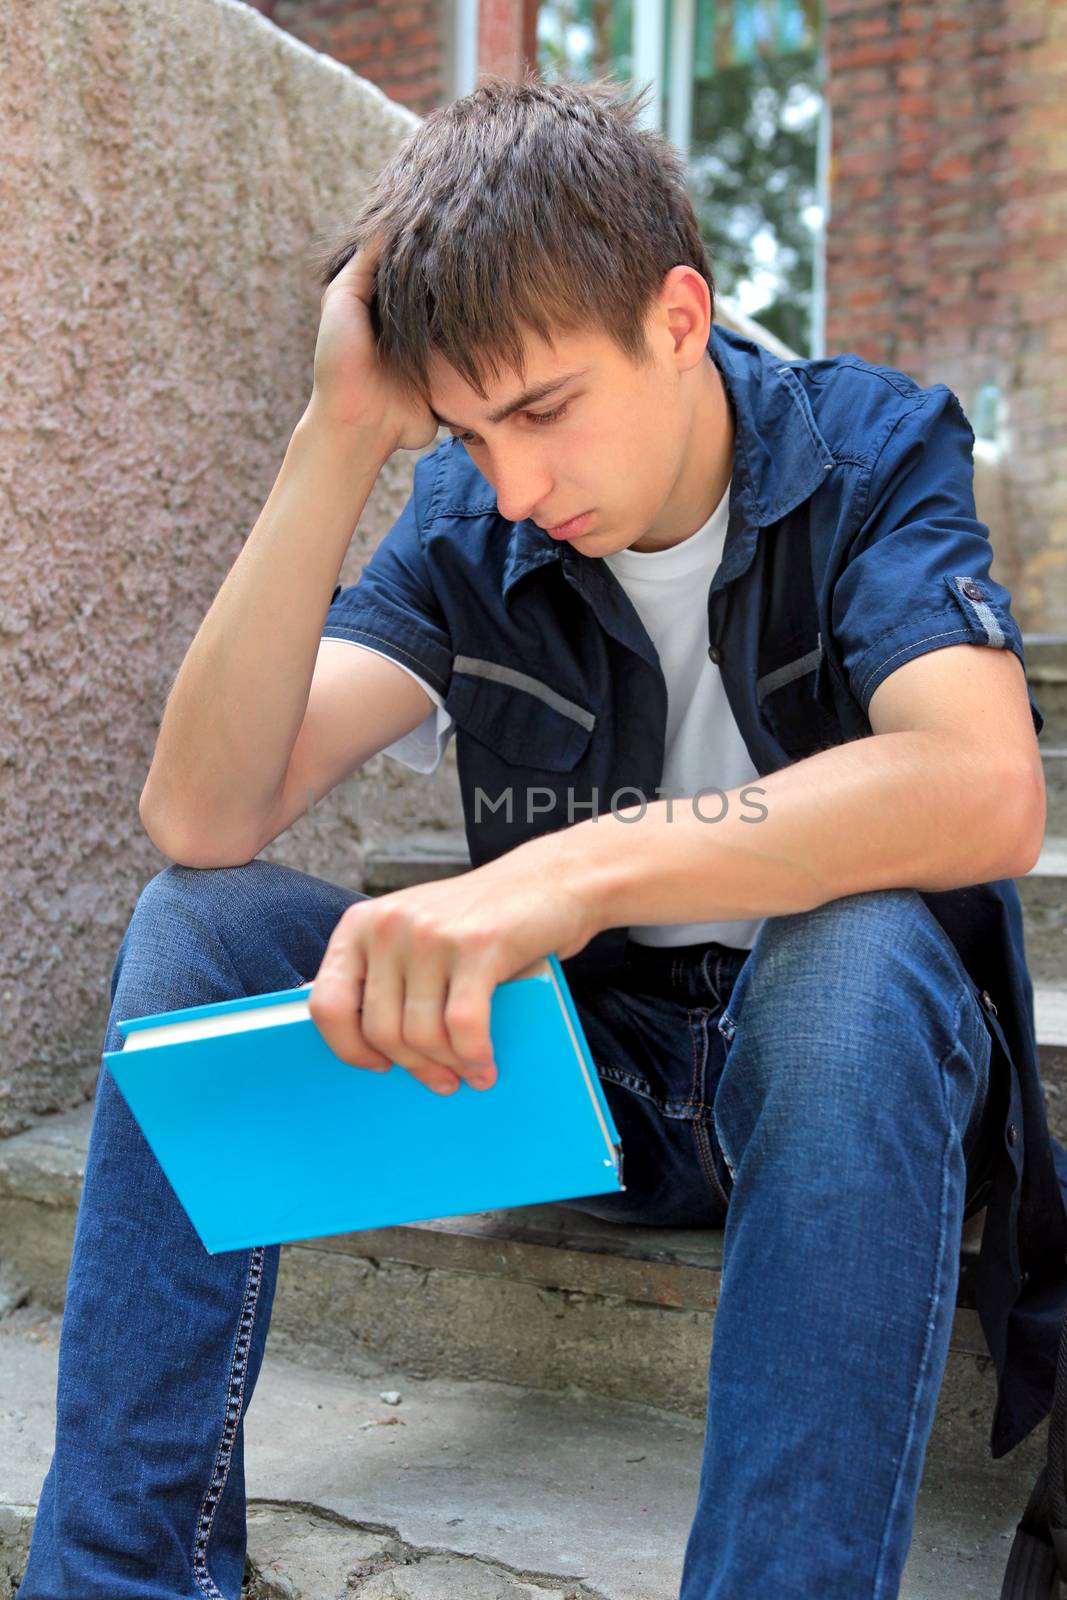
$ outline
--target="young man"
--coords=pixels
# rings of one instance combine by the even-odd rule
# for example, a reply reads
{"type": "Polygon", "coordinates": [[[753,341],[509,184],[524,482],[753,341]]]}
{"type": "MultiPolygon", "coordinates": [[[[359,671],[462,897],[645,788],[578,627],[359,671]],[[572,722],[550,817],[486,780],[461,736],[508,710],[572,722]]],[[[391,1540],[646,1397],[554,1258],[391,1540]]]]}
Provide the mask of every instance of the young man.
{"type": "MultiPolygon", "coordinates": [[[[850,356],[787,363],[713,323],[714,285],[676,156],[613,86],[491,81],[422,123],[387,167],[350,237],[327,259],[313,394],[264,511],[196,636],[171,693],[141,805],[146,828],[174,863],[143,890],[116,959],[106,1049],[119,1047],[116,1018],[314,980],[311,1012],[334,1050],[358,1069],[401,1063],[434,1092],[494,1082],[487,1014],[493,986],[552,949],[563,960],[624,1146],[626,1192],[567,1202],[605,1218],[726,1229],[702,1469],[680,1600],[786,1593],[837,1600],[896,1596],[953,1319],[963,1219],[986,1207],[977,1300],[1000,1383],[990,1447],[1002,1456],[1047,1414],[1067,1281],[1061,1156],[1044,1123],[1015,878],[1038,857],[1045,797],[1020,637],[972,499],[971,431],[953,393],[850,356]],[[473,870],[376,899],[254,858],[316,799],[382,748],[430,771],[454,730],[473,870]],[[412,498],[353,586],[335,582],[371,486],[393,450],[428,447],[443,423],[453,435],[417,462],[412,498]]],[[[244,1559],[243,1423],[266,1340],[279,1249],[205,1254],[107,1073],[101,1073],[64,1317],[54,1450],[19,1600],[238,1596],[244,1559]]]]}

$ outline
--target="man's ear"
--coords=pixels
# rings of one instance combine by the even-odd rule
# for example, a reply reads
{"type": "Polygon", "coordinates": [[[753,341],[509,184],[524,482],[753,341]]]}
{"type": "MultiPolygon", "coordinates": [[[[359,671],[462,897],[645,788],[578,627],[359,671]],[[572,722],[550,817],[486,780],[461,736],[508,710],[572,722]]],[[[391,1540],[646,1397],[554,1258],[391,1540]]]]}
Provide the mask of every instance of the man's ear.
{"type": "Polygon", "coordinates": [[[679,264],[666,274],[657,300],[663,325],[672,341],[672,357],[685,370],[699,362],[705,353],[711,325],[710,291],[702,275],[694,268],[679,264]]]}

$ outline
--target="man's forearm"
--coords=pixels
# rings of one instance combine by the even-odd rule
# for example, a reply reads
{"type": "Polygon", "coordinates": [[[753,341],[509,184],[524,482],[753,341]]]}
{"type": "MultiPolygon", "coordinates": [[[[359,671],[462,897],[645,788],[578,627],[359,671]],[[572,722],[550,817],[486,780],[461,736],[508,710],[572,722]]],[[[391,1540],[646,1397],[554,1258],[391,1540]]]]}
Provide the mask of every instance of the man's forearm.
{"type": "Polygon", "coordinates": [[[240,850],[255,834],[282,782],[304,716],[324,618],[349,542],[390,448],[372,436],[321,425],[308,408],[295,429],[267,503],[191,643],[168,698],[141,803],[141,817],[156,843],[170,854],[189,841],[208,836],[214,848],[240,850]]]}
{"type": "MultiPolygon", "coordinates": [[[[622,807],[533,841],[576,886],[591,906],[595,927],[748,919],[809,909],[847,894],[890,886],[935,891],[1017,875],[1029,869],[1036,853],[1034,800],[1029,785],[1012,774],[990,772],[988,747],[947,749],[942,735],[923,732],[882,733],[827,750],[729,792],[722,821],[701,820],[690,797],[622,807]]],[[[718,817],[724,806],[715,793],[697,801],[704,818],[718,817]]]]}

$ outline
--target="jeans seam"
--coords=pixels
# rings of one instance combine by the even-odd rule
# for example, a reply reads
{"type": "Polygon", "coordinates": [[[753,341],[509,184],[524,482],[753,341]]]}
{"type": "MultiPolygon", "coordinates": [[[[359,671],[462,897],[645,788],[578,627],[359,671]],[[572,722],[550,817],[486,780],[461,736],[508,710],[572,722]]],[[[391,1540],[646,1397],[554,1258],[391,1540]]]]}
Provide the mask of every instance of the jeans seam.
{"type": "Polygon", "coordinates": [[[928,1370],[938,1310],[946,1298],[943,1283],[946,1259],[946,1221],[949,1174],[949,1155],[952,1138],[953,1120],[950,1116],[944,1080],[944,1064],[958,1044],[958,1026],[963,1002],[961,997],[956,1013],[956,1036],[938,1060],[938,1075],[948,1127],[941,1150],[937,1247],[922,1348],[914,1380],[906,1430],[883,1527],[871,1600],[880,1600],[883,1584],[883,1572],[890,1541],[890,1534],[901,1493],[902,1482],[909,1453],[915,1438],[917,1409],[923,1379],[928,1370]]]}
{"type": "Polygon", "coordinates": [[[252,1333],[262,1278],[265,1246],[255,1246],[250,1253],[247,1279],[227,1387],[226,1416],[219,1441],[211,1481],[202,1501],[197,1523],[193,1554],[193,1570],[198,1587],[209,1600],[225,1600],[208,1571],[206,1552],[216,1511],[226,1484],[242,1407],[252,1333]]]}
{"type": "Polygon", "coordinates": [[[688,1017],[691,1038],[692,1070],[689,1098],[685,1110],[694,1115],[705,1110],[703,1089],[708,1046],[706,1027],[710,1008],[689,1008],[688,1017]]]}
{"type": "Polygon", "coordinates": [[[729,1205],[728,1197],[716,1171],[710,1142],[711,1136],[708,1126],[703,1120],[697,1119],[692,1123],[699,1158],[710,1187],[725,1211],[729,1205]]]}
{"type": "MultiPolygon", "coordinates": [[[[694,1064],[693,1095],[695,1100],[699,1089],[699,1101],[701,1114],[707,1110],[704,1090],[706,1086],[706,1066],[709,1047],[708,1026],[712,1008],[703,1007],[690,1011],[690,1024],[694,1045],[694,1064]],[[695,1044],[698,1034],[701,1041],[701,1051],[699,1061],[696,1056],[695,1044]]],[[[715,1170],[707,1125],[702,1115],[697,1115],[692,1122],[698,1155],[707,1180],[724,1209],[728,1206],[728,1198],[715,1170]]]]}

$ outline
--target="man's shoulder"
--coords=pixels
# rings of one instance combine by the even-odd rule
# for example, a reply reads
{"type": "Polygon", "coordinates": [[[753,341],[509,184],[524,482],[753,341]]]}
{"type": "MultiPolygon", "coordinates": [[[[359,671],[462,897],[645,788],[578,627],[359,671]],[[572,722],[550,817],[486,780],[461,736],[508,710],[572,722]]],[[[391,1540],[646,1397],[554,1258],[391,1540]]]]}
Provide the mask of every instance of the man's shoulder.
{"type": "Polygon", "coordinates": [[[865,360],[855,352],[846,351],[831,356],[785,363],[800,383],[809,402],[816,425],[837,461],[876,462],[888,440],[905,425],[909,436],[933,428],[947,407],[968,432],[970,428],[954,393],[942,382],[924,385],[905,371],[865,360]]]}

